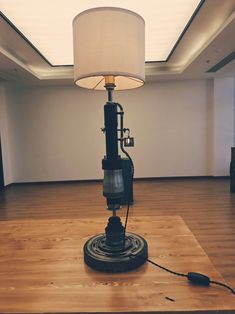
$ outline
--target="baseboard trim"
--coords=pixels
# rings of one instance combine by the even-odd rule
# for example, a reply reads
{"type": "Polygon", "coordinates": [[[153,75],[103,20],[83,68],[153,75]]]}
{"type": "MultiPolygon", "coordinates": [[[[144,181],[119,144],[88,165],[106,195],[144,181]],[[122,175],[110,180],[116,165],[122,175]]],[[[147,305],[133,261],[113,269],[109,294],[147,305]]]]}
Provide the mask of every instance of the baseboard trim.
{"type": "Polygon", "coordinates": [[[8,183],[10,184],[6,184],[3,189],[2,191],[5,189],[10,187],[16,183],[8,183]]]}
{"type": "MultiPolygon", "coordinates": [[[[17,182],[8,184],[5,188],[8,188],[12,186],[19,185],[38,185],[59,184],[67,184],[82,183],[80,184],[87,183],[100,183],[104,180],[102,179],[86,179],[82,180],[74,180],[54,181],[41,181],[35,182],[37,181],[27,182],[17,182]]],[[[229,179],[229,176],[176,176],[174,177],[146,177],[134,178],[134,181],[154,181],[160,180],[158,181],[165,180],[188,180],[188,179],[192,180],[196,180],[221,179],[229,179]]]]}
{"type": "Polygon", "coordinates": [[[170,176],[168,177],[146,177],[136,178],[133,180],[182,180],[193,179],[197,180],[204,179],[227,179],[230,177],[228,176],[170,176]]]}
{"type": "Polygon", "coordinates": [[[91,183],[102,182],[102,179],[85,179],[83,180],[74,180],[50,181],[40,181],[22,182],[17,182],[10,184],[13,185],[40,185],[57,184],[66,184],[83,183],[91,183]]]}

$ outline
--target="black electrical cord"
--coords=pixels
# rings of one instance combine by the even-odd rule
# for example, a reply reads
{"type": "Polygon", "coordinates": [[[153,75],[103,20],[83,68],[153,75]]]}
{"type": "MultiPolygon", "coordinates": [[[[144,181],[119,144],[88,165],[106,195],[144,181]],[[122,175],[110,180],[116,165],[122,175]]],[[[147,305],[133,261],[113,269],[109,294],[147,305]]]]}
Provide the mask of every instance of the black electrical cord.
{"type": "Polygon", "coordinates": [[[130,156],[129,155],[122,146],[121,144],[121,149],[123,153],[127,156],[131,163],[131,166],[132,170],[130,184],[128,192],[128,198],[126,214],[124,228],[124,232],[123,243],[125,243],[125,238],[126,232],[128,221],[130,208],[131,192],[131,188],[133,183],[134,175],[134,165],[132,160],[130,156]]]}
{"type": "MultiPolygon", "coordinates": [[[[170,273],[177,276],[185,277],[191,282],[198,285],[204,286],[208,286],[211,284],[213,284],[221,286],[231,291],[231,293],[235,295],[235,290],[229,286],[223,283],[212,280],[207,276],[200,273],[192,272],[190,272],[187,274],[176,272],[169,269],[160,265],[153,261],[147,258],[146,261],[161,269],[170,273]]],[[[131,255],[134,256],[134,254],[131,255]]]]}
{"type": "Polygon", "coordinates": [[[133,184],[134,174],[134,164],[132,159],[129,154],[125,149],[123,143],[123,132],[124,134],[123,127],[123,117],[124,113],[123,108],[120,103],[116,103],[120,110],[120,117],[121,123],[120,127],[121,133],[120,148],[121,150],[129,160],[131,164],[131,176],[130,185],[128,190],[127,207],[125,221],[124,227],[123,242],[123,247],[125,244],[125,238],[128,221],[130,208],[131,194],[131,188],[133,184]]]}
{"type": "MultiPolygon", "coordinates": [[[[160,265],[153,261],[147,258],[146,257],[146,261],[151,264],[157,267],[174,275],[187,278],[190,282],[203,286],[208,286],[211,284],[213,284],[221,286],[231,291],[231,293],[235,295],[235,290],[229,286],[223,283],[211,280],[209,277],[200,273],[192,272],[190,272],[187,274],[176,272],[170,269],[160,265]]],[[[121,116],[121,137],[120,146],[121,150],[131,162],[132,173],[131,176],[130,184],[128,192],[128,198],[126,215],[125,220],[124,228],[123,247],[125,244],[125,238],[127,226],[129,215],[130,206],[131,192],[131,188],[133,183],[134,175],[134,164],[132,159],[128,153],[124,148],[123,143],[123,113],[124,115],[123,109],[121,105],[117,103],[118,107],[120,108],[121,116]]],[[[133,254],[129,255],[132,256],[136,256],[133,254]]],[[[139,256],[139,258],[143,258],[141,257],[139,256]]]]}
{"type": "MultiPolygon", "coordinates": [[[[187,278],[190,282],[203,286],[208,286],[211,284],[213,284],[221,286],[231,291],[231,293],[235,295],[235,290],[229,286],[223,283],[212,280],[207,276],[203,275],[204,274],[194,272],[190,272],[187,274],[176,272],[170,269],[160,265],[153,261],[147,258],[146,261],[151,264],[157,267],[174,275],[187,278]]],[[[134,173],[134,165],[132,160],[130,156],[126,151],[123,146],[124,145],[121,145],[121,149],[123,153],[127,156],[131,163],[132,167],[132,174],[128,196],[127,210],[126,213],[124,229],[124,237],[123,242],[125,245],[125,237],[127,226],[129,214],[130,204],[131,191],[131,187],[133,183],[134,173]]]]}
{"type": "Polygon", "coordinates": [[[160,265],[153,261],[147,258],[146,261],[152,264],[157,267],[159,267],[159,268],[168,272],[174,275],[183,277],[187,277],[187,275],[182,273],[176,272],[169,269],[160,265]]]}
{"type": "Polygon", "coordinates": [[[229,286],[223,283],[211,280],[210,279],[210,283],[224,287],[231,291],[231,293],[235,295],[235,290],[229,286]]]}

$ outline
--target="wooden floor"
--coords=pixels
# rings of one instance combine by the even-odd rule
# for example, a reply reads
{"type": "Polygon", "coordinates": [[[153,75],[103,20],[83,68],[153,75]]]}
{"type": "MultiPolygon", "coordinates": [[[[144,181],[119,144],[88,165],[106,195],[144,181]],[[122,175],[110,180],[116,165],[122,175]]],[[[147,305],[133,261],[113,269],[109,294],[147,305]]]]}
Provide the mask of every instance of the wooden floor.
{"type": "MultiPolygon", "coordinates": [[[[131,208],[130,216],[161,216],[178,215],[182,217],[208,255],[215,266],[229,284],[235,287],[235,195],[229,192],[229,179],[175,179],[159,180],[137,180],[134,184],[134,196],[135,204],[131,208]]],[[[104,217],[104,226],[109,215],[105,208],[105,200],[102,196],[102,185],[98,182],[86,183],[68,183],[32,184],[12,185],[0,194],[0,220],[34,219],[73,218],[104,217]]],[[[124,216],[125,212],[123,209],[119,216],[124,216]]]]}

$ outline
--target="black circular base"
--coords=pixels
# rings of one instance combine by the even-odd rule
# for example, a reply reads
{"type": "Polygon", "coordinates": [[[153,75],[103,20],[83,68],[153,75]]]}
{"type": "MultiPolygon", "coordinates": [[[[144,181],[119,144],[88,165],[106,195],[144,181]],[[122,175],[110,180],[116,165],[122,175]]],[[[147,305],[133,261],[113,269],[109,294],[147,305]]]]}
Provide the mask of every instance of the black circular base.
{"type": "Polygon", "coordinates": [[[148,256],[148,248],[146,240],[140,236],[133,233],[126,233],[125,242],[125,247],[121,248],[110,247],[106,243],[106,238],[105,234],[100,234],[95,236],[91,238],[85,243],[84,248],[84,260],[87,265],[92,268],[99,271],[104,272],[116,273],[129,271],[135,269],[144,264],[148,256]]]}

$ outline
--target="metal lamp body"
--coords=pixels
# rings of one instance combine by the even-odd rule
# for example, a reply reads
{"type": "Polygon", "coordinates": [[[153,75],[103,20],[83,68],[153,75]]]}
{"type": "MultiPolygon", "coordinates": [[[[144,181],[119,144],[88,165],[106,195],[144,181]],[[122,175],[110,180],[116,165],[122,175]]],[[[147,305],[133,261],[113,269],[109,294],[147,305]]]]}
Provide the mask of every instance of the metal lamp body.
{"type": "Polygon", "coordinates": [[[122,160],[118,154],[118,134],[117,105],[109,100],[104,107],[105,132],[106,144],[106,155],[102,162],[102,167],[104,171],[103,190],[103,194],[106,198],[107,202],[107,209],[113,211],[114,216],[110,217],[107,227],[105,229],[105,233],[94,236],[87,241],[84,246],[84,262],[90,267],[98,271],[116,273],[129,271],[137,268],[144,264],[148,256],[148,246],[146,240],[137,234],[131,233],[125,233],[125,229],[122,225],[120,218],[116,215],[116,211],[121,208],[121,203],[124,192],[124,185],[122,169],[122,160]]]}
{"type": "MultiPolygon", "coordinates": [[[[142,17],[131,11],[119,8],[108,7],[89,9],[81,13],[74,18],[73,23],[74,55],[74,81],[78,86],[95,90],[108,90],[108,101],[104,107],[106,155],[102,161],[102,167],[104,171],[103,194],[106,198],[107,208],[113,212],[113,216],[109,218],[109,221],[104,233],[93,237],[84,244],[84,260],[87,265],[96,270],[107,272],[120,272],[134,269],[145,263],[147,256],[147,242],[140,236],[130,233],[126,233],[121,221],[116,212],[121,206],[121,202],[124,195],[124,186],[122,168],[122,160],[118,153],[118,113],[117,104],[112,101],[112,94],[114,87],[118,90],[137,88],[143,85],[145,81],[145,23],[142,17]]],[[[132,147],[130,138],[126,144],[132,147]]]]}

